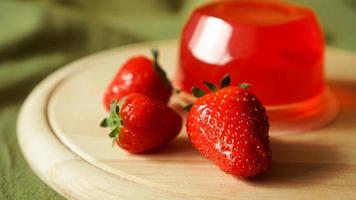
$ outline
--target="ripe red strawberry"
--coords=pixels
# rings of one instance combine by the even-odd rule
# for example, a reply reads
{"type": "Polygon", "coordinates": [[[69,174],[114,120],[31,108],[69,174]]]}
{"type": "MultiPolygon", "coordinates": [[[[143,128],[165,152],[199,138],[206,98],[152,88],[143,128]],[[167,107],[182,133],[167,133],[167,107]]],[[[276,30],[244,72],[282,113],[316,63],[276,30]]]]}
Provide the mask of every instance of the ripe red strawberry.
{"type": "Polygon", "coordinates": [[[130,59],[121,67],[110,84],[107,88],[104,95],[104,104],[107,110],[109,110],[112,100],[119,100],[125,96],[131,93],[141,93],[166,103],[168,102],[172,92],[172,87],[166,76],[165,72],[163,71],[158,62],[158,50],[152,50],[153,57],[153,61],[143,56],[137,56],[130,59]]]}
{"type": "Polygon", "coordinates": [[[228,75],[221,83],[221,89],[217,90],[216,86],[206,81],[205,85],[211,89],[214,93],[205,94],[205,92],[197,88],[192,89],[193,93],[199,98],[191,106],[187,118],[186,126],[188,135],[193,145],[199,150],[202,155],[206,157],[217,165],[224,171],[235,176],[244,177],[253,177],[268,170],[271,160],[271,156],[268,132],[269,128],[268,116],[266,116],[265,109],[259,100],[251,93],[247,89],[249,84],[241,84],[240,87],[234,86],[228,86],[230,82],[230,78],[228,75]]]}
{"type": "Polygon", "coordinates": [[[182,118],[175,111],[168,107],[164,103],[139,93],[132,93],[122,99],[118,105],[115,99],[111,104],[109,117],[103,120],[101,124],[102,127],[110,127],[112,131],[109,135],[113,140],[113,145],[115,141],[121,148],[133,153],[143,153],[157,148],[167,143],[178,135],[181,129],[182,123],[182,118]]]}

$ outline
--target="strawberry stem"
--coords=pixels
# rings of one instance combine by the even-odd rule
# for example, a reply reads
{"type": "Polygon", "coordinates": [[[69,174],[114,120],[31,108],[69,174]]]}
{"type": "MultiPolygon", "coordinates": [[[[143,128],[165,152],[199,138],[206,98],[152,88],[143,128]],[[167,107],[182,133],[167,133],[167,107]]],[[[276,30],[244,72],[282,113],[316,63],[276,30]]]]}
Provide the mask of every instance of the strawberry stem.
{"type": "Polygon", "coordinates": [[[153,48],[152,50],[151,48],[151,52],[153,57],[153,67],[154,69],[162,79],[166,85],[166,86],[171,88],[171,84],[167,77],[167,76],[165,72],[161,67],[158,61],[159,56],[159,52],[158,49],[153,48]]]}

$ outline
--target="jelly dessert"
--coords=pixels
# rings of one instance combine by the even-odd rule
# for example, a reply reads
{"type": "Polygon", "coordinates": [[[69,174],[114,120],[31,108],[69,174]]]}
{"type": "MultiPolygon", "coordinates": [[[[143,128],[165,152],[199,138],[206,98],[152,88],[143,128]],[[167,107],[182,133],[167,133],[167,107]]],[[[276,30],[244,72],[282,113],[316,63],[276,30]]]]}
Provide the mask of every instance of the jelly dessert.
{"type": "Polygon", "coordinates": [[[252,84],[251,91],[257,95],[266,106],[288,105],[308,100],[323,93],[325,86],[323,72],[324,42],[323,36],[316,18],[312,10],[298,5],[283,3],[279,1],[265,1],[249,0],[247,1],[220,1],[197,8],[193,13],[185,26],[181,36],[179,65],[176,79],[176,83],[180,89],[190,93],[192,86],[204,87],[202,80],[208,80],[216,84],[228,72],[231,76],[234,84],[245,82],[252,84]]]}

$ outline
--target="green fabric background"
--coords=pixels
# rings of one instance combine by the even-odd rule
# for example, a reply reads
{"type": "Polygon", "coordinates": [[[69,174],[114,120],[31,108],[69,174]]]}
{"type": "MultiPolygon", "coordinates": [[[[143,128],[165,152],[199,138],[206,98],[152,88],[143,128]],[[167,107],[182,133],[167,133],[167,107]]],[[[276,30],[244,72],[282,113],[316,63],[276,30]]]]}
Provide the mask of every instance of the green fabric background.
{"type": "MultiPolygon", "coordinates": [[[[16,132],[16,118],[22,102],[32,89],[39,81],[59,67],[82,56],[107,48],[130,43],[143,41],[178,37],[180,30],[192,8],[198,4],[204,2],[203,0],[40,0],[36,1],[0,0],[0,196],[0,200],[17,199],[63,199],[37,178],[28,166],[22,156],[17,143],[16,132]]],[[[312,6],[317,13],[326,33],[329,44],[342,48],[351,49],[356,49],[356,38],[354,34],[356,30],[356,0],[298,0],[298,2],[312,6]]]]}

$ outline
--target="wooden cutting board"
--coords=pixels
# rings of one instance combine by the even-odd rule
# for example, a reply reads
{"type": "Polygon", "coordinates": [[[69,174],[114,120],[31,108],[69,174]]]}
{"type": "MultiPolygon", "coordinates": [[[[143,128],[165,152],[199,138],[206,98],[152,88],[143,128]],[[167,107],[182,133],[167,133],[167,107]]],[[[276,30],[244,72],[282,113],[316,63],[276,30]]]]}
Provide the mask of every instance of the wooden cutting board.
{"type": "MultiPolygon", "coordinates": [[[[341,105],[341,113],[337,119],[323,128],[300,134],[271,136],[273,160],[270,172],[254,179],[242,180],[226,174],[201,156],[190,144],[184,130],[176,139],[159,151],[145,155],[132,155],[118,148],[112,148],[111,141],[107,136],[107,131],[97,125],[106,114],[102,106],[101,100],[104,89],[120,65],[132,55],[141,54],[149,55],[150,47],[159,47],[161,54],[161,62],[171,78],[175,71],[177,60],[177,40],[131,45],[110,50],[81,59],[64,67],[47,78],[36,87],[25,102],[18,118],[18,139],[24,155],[32,168],[46,183],[68,199],[90,200],[95,199],[143,199],[147,200],[168,199],[256,199],[356,199],[356,54],[340,50],[329,48],[327,52],[326,74],[331,91],[335,94],[341,105]]],[[[173,98],[172,104],[176,104],[179,99],[173,98]]]]}

